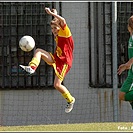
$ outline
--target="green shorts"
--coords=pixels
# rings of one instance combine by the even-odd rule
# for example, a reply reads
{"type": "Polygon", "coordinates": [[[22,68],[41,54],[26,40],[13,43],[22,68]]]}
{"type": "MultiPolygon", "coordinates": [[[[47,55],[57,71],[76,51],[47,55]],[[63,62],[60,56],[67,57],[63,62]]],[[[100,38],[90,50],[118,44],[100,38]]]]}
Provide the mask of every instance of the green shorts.
{"type": "Polygon", "coordinates": [[[133,77],[132,76],[128,76],[124,82],[120,90],[121,92],[125,92],[126,93],[132,90],[133,90],[133,77]]]}

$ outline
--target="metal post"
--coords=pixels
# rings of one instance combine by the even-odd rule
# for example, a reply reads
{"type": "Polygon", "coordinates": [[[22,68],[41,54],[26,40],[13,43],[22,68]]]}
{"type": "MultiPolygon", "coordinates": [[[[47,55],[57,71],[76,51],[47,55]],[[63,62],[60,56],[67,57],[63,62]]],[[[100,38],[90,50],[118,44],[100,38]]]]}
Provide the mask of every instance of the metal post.
{"type": "Polygon", "coordinates": [[[96,70],[96,63],[95,58],[96,60],[95,54],[96,56],[95,51],[95,16],[94,18],[95,14],[95,3],[94,2],[90,2],[90,15],[91,19],[90,20],[91,28],[90,33],[91,31],[91,37],[90,35],[91,39],[90,37],[91,41],[91,45],[90,43],[91,47],[90,45],[91,49],[90,47],[91,51],[90,50],[91,54],[90,52],[91,58],[90,57],[91,66],[90,64],[91,69],[90,74],[91,78],[90,76],[91,82],[90,80],[91,84],[94,84],[96,80],[97,80],[95,76],[97,73],[95,70],[96,70]]]}
{"type": "MultiPolygon", "coordinates": [[[[52,19],[52,16],[47,14],[46,23],[47,24],[46,27],[46,32],[47,30],[46,35],[46,41],[47,49],[46,47],[47,51],[53,52],[53,48],[52,39],[51,27],[50,23],[52,19]]],[[[46,80],[47,78],[46,83],[48,86],[49,86],[53,84],[53,71],[52,67],[46,66],[46,71],[47,75],[46,80]]],[[[45,7],[50,7],[48,8],[52,9],[52,2],[48,2],[47,5],[49,5],[45,7]]]]}
{"type": "Polygon", "coordinates": [[[119,106],[118,101],[118,89],[117,74],[117,3],[116,1],[112,3],[112,43],[113,57],[112,56],[113,60],[113,105],[114,111],[113,109],[114,113],[114,121],[117,122],[118,120],[118,104],[119,106]]]}

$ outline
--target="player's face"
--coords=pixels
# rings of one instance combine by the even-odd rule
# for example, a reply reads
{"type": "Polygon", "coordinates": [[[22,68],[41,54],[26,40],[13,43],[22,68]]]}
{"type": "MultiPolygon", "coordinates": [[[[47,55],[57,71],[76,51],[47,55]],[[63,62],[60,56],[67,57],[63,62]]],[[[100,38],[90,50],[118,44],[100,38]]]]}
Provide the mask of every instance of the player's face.
{"type": "Polygon", "coordinates": [[[56,25],[52,24],[51,27],[52,32],[55,37],[57,36],[59,31],[60,27],[59,27],[56,25]]]}

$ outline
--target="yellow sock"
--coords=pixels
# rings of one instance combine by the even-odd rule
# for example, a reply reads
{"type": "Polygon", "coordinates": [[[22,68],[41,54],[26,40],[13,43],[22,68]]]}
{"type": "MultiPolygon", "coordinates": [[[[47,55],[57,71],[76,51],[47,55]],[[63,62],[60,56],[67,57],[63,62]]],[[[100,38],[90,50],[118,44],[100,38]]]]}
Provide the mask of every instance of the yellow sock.
{"type": "Polygon", "coordinates": [[[40,62],[40,61],[37,60],[37,58],[33,57],[31,61],[29,62],[29,66],[38,66],[40,62]]]}
{"type": "Polygon", "coordinates": [[[65,98],[68,103],[71,103],[73,99],[73,98],[69,92],[65,93],[64,93],[61,95],[65,98]]]}

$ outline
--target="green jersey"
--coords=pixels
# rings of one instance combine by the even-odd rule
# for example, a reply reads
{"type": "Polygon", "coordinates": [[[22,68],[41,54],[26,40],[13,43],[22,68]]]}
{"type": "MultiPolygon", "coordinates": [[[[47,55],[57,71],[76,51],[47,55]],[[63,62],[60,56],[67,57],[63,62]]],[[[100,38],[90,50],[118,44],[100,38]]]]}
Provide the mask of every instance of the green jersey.
{"type": "MultiPolygon", "coordinates": [[[[131,68],[131,69],[128,70],[128,75],[123,84],[120,90],[122,91],[120,92],[124,92],[127,93],[132,90],[133,90],[133,64],[131,68]]],[[[128,55],[129,61],[132,57],[133,59],[133,37],[132,35],[129,39],[128,46],[128,55]]]]}
{"type": "MultiPolygon", "coordinates": [[[[129,39],[128,46],[128,55],[129,61],[132,57],[133,59],[133,37],[132,35],[129,39]]],[[[129,68],[128,75],[129,75],[133,77],[133,64],[130,70],[129,68]]]]}

